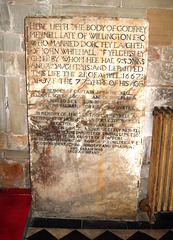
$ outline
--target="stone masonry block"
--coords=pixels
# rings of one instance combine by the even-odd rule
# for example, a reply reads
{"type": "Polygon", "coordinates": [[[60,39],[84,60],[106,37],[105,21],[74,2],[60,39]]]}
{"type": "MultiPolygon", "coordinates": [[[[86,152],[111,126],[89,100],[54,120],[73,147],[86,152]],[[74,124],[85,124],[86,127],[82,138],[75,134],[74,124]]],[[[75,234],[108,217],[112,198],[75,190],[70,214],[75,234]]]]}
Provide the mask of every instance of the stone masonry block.
{"type": "MultiPolygon", "coordinates": [[[[153,46],[172,46],[173,44],[173,33],[172,29],[173,23],[173,9],[148,9],[147,12],[147,18],[148,18],[150,23],[149,26],[149,44],[153,46]]],[[[173,5],[173,0],[172,2],[171,0],[172,4],[169,5],[173,5]]]]}
{"type": "Polygon", "coordinates": [[[12,150],[24,150],[28,151],[28,136],[26,135],[16,135],[8,133],[7,138],[7,149],[12,150]]]}
{"type": "Polygon", "coordinates": [[[25,75],[25,52],[21,52],[17,54],[17,74],[22,75],[22,76],[25,75]]]}
{"type": "Polygon", "coordinates": [[[121,5],[121,0],[106,0],[108,1],[100,0],[73,0],[74,1],[68,0],[58,0],[60,1],[54,0],[53,3],[55,4],[66,5],[70,5],[87,6],[103,6],[110,7],[108,6],[116,7],[120,7],[121,5]]]}
{"type": "Polygon", "coordinates": [[[4,34],[2,33],[0,33],[0,51],[4,51],[4,34]]]}
{"type": "Polygon", "coordinates": [[[148,62],[147,77],[147,85],[173,85],[173,63],[157,61],[157,60],[155,61],[150,61],[148,62]]]}
{"type": "Polygon", "coordinates": [[[5,132],[0,132],[0,149],[5,149],[6,147],[6,145],[7,141],[5,132]]]}
{"type": "Polygon", "coordinates": [[[10,28],[10,22],[8,9],[6,0],[1,0],[0,3],[0,31],[8,31],[10,28]]]}
{"type": "Polygon", "coordinates": [[[0,77],[0,132],[5,130],[6,129],[6,125],[5,112],[5,79],[4,77],[0,77]]]}
{"type": "Polygon", "coordinates": [[[67,16],[87,16],[106,17],[127,17],[142,18],[146,17],[146,13],[145,9],[133,9],[133,12],[131,9],[125,8],[101,7],[95,6],[97,7],[84,6],[80,6],[60,5],[54,5],[52,8],[52,15],[67,16]]]}
{"type": "Polygon", "coordinates": [[[143,165],[141,169],[141,178],[148,178],[149,176],[149,165],[143,165]]]}
{"type": "Polygon", "coordinates": [[[26,80],[25,76],[24,76],[20,78],[20,103],[22,104],[26,104],[27,103],[26,88],[26,80]]]}
{"type": "Polygon", "coordinates": [[[162,61],[173,62],[173,48],[165,47],[163,49],[162,47],[161,58],[162,61]]]}
{"type": "Polygon", "coordinates": [[[20,34],[12,33],[5,33],[4,36],[4,51],[9,52],[21,51],[20,50],[20,34]]]}
{"type": "Polygon", "coordinates": [[[20,103],[20,78],[16,77],[7,77],[8,94],[8,102],[10,106],[17,105],[21,104],[20,103]]]}
{"type": "Polygon", "coordinates": [[[133,7],[138,8],[173,8],[173,1],[171,0],[145,0],[141,1],[137,0],[122,0],[122,6],[124,7],[135,8],[133,7]]]}
{"type": "Polygon", "coordinates": [[[0,76],[4,76],[4,53],[2,52],[0,52],[0,76]]]}
{"type": "Polygon", "coordinates": [[[160,59],[161,51],[162,50],[158,47],[149,46],[148,54],[148,58],[149,60],[160,59]]]}
{"type": "Polygon", "coordinates": [[[25,160],[23,164],[24,176],[24,180],[25,188],[30,188],[31,187],[30,176],[30,168],[29,159],[28,159],[26,160],[25,160]]]}
{"type": "Polygon", "coordinates": [[[152,131],[153,123],[153,119],[152,112],[146,112],[145,115],[145,119],[144,134],[142,135],[147,136],[152,136],[152,131]]]}
{"type": "Polygon", "coordinates": [[[4,55],[4,74],[7,76],[15,76],[15,54],[10,52],[5,52],[3,53],[4,55]]]}
{"type": "Polygon", "coordinates": [[[5,150],[4,149],[0,149],[0,159],[4,159],[5,154],[5,150]]]}
{"type": "Polygon", "coordinates": [[[160,107],[169,107],[167,106],[173,107],[173,85],[172,87],[168,86],[170,87],[148,87],[150,86],[146,87],[146,111],[148,112],[152,112],[155,106],[160,107]]]}
{"type": "Polygon", "coordinates": [[[8,1],[8,4],[16,5],[14,4],[19,5],[27,5],[30,4],[28,5],[35,4],[35,1],[37,0],[6,0],[8,1]]]}
{"type": "Polygon", "coordinates": [[[10,105],[9,110],[9,128],[8,130],[14,134],[18,134],[25,135],[27,134],[27,110],[25,105],[10,105]]]}
{"type": "Polygon", "coordinates": [[[50,7],[51,6],[45,5],[10,5],[10,10],[12,15],[14,19],[13,24],[14,22],[13,29],[16,32],[24,32],[24,18],[27,16],[49,16],[51,12],[50,7]]]}
{"type": "Polygon", "coordinates": [[[52,15],[55,16],[55,15],[60,16],[92,16],[109,17],[113,17],[114,15],[114,9],[110,7],[105,8],[105,7],[94,7],[74,5],[73,6],[67,5],[53,5],[52,8],[52,15]]]}
{"type": "Polygon", "coordinates": [[[23,188],[24,186],[24,178],[23,167],[22,163],[16,161],[10,160],[6,161],[1,159],[0,162],[0,186],[2,187],[11,188],[15,188],[15,187],[19,188],[23,188]]]}

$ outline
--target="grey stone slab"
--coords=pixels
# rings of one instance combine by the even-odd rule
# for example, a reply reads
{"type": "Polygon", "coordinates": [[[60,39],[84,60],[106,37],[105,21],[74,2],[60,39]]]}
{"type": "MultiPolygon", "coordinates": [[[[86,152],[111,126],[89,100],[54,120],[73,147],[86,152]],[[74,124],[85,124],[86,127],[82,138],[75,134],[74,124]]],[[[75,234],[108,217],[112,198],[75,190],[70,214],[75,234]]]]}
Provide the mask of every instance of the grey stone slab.
{"type": "Polygon", "coordinates": [[[151,87],[153,86],[149,87],[150,86],[146,87],[146,111],[152,112],[155,106],[160,107],[169,107],[167,106],[173,107],[173,87],[151,87]]]}
{"type": "Polygon", "coordinates": [[[24,20],[26,16],[47,16],[51,15],[51,7],[48,5],[24,5],[26,6],[20,5],[10,5],[10,10],[13,17],[13,30],[16,32],[24,32],[24,20]]]}
{"type": "Polygon", "coordinates": [[[17,4],[15,5],[31,5],[35,4],[36,0],[7,0],[8,4],[11,5],[11,4],[13,5],[17,4]]]}
{"type": "Polygon", "coordinates": [[[7,81],[8,97],[8,102],[10,106],[20,104],[20,78],[18,77],[7,77],[7,81]]]}
{"type": "Polygon", "coordinates": [[[0,149],[0,159],[4,159],[5,151],[4,149],[0,149]]]}
{"type": "Polygon", "coordinates": [[[13,159],[11,160],[18,159],[24,159],[22,160],[26,159],[29,159],[29,152],[27,151],[11,150],[6,150],[5,153],[5,159],[13,159]]]}
{"type": "Polygon", "coordinates": [[[22,104],[26,104],[27,103],[26,88],[26,77],[24,76],[22,77],[20,77],[20,103],[22,104]]]}
{"type": "Polygon", "coordinates": [[[114,8],[114,15],[115,17],[134,18],[146,18],[147,16],[147,14],[146,9],[142,8],[140,9],[135,7],[137,6],[133,5],[135,6],[132,11],[131,7],[130,9],[129,6],[125,7],[118,8],[114,8]]]}
{"type": "Polygon", "coordinates": [[[149,176],[149,165],[143,165],[141,169],[141,178],[148,178],[149,176]]]}
{"type": "Polygon", "coordinates": [[[146,112],[145,115],[145,121],[144,132],[144,136],[152,136],[152,131],[153,123],[153,119],[152,112],[146,112]]]}
{"type": "Polygon", "coordinates": [[[169,62],[173,62],[173,48],[167,47],[163,47],[162,49],[161,56],[161,60],[164,61],[169,62]]]}
{"type": "Polygon", "coordinates": [[[147,77],[147,85],[173,85],[173,63],[159,61],[155,60],[157,61],[150,61],[148,62],[147,77]]]}
{"type": "Polygon", "coordinates": [[[124,7],[135,8],[133,7],[138,8],[171,8],[169,9],[173,8],[173,1],[171,0],[145,0],[141,1],[137,0],[122,0],[122,6],[124,7]]]}
{"type": "Polygon", "coordinates": [[[111,7],[106,7],[108,8],[102,7],[97,7],[99,6],[94,7],[88,6],[83,6],[75,5],[77,6],[67,5],[53,5],[52,8],[52,15],[54,16],[58,15],[56,16],[94,16],[109,17],[113,17],[114,15],[114,9],[111,7]]]}
{"type": "Polygon", "coordinates": [[[5,33],[4,36],[4,51],[11,52],[20,51],[20,34],[12,33],[5,33]]]}
{"type": "Polygon", "coordinates": [[[18,75],[20,75],[24,76],[25,74],[25,52],[19,52],[21,53],[17,53],[17,70],[16,70],[18,75]]]}
{"type": "Polygon", "coordinates": [[[8,9],[6,0],[1,0],[0,5],[0,30],[3,31],[8,31],[10,28],[10,22],[8,9]]]}

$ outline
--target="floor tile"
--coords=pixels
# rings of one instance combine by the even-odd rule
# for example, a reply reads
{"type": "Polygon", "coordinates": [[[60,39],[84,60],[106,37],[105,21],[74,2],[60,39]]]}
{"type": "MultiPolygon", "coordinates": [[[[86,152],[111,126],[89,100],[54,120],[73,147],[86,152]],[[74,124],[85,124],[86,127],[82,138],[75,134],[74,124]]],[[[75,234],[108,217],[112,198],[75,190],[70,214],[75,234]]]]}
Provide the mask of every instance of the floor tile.
{"type": "Polygon", "coordinates": [[[156,239],[152,237],[145,233],[138,231],[130,237],[129,236],[128,240],[154,240],[156,239]]]}
{"type": "Polygon", "coordinates": [[[160,238],[160,240],[173,240],[173,231],[168,231],[165,235],[160,238]]]}
{"type": "Polygon", "coordinates": [[[117,236],[111,232],[110,231],[106,231],[99,236],[94,239],[95,240],[107,240],[105,239],[112,240],[121,240],[123,239],[117,236]]]}
{"type": "Polygon", "coordinates": [[[34,234],[27,238],[27,240],[59,240],[55,237],[50,233],[47,231],[47,230],[43,229],[42,230],[34,234]]]}
{"type": "Polygon", "coordinates": [[[90,239],[78,231],[76,230],[73,231],[67,235],[60,239],[61,240],[90,240],[90,239]]]}

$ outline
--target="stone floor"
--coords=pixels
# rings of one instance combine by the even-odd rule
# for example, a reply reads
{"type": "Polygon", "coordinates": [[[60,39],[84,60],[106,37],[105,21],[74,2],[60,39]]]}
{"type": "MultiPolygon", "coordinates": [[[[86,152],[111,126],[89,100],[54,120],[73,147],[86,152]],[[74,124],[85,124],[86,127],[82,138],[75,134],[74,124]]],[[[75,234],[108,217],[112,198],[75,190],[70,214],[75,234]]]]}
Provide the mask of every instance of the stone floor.
{"type": "Polygon", "coordinates": [[[173,213],[167,214],[158,214],[155,216],[156,220],[152,225],[149,221],[109,221],[87,220],[63,219],[38,218],[34,218],[30,220],[28,229],[24,239],[31,240],[94,240],[155,240],[173,240],[173,213]]]}
{"type": "Polygon", "coordinates": [[[54,239],[63,240],[85,240],[89,239],[102,240],[102,239],[109,240],[133,240],[137,239],[141,240],[145,239],[146,240],[156,240],[154,239],[161,240],[173,240],[173,231],[171,231],[167,229],[161,229],[157,230],[145,229],[140,230],[134,229],[129,230],[131,229],[126,230],[122,229],[118,229],[114,230],[112,229],[108,231],[105,229],[79,229],[75,232],[74,229],[67,229],[49,228],[45,228],[46,231],[39,232],[44,229],[42,228],[32,228],[32,227],[28,230],[26,238],[29,240],[45,240],[43,239],[50,240],[56,240],[54,239]],[[50,233],[51,235],[48,234],[50,233]],[[112,233],[114,234],[109,234],[112,233]],[[55,238],[52,237],[54,236],[55,238]]]}

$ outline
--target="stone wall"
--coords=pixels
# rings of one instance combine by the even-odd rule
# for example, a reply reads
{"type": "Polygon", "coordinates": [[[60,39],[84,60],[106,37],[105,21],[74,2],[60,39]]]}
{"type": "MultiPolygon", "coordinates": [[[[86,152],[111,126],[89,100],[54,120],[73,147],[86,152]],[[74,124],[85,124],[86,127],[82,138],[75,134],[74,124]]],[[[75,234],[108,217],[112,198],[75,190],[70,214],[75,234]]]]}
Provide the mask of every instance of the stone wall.
{"type": "Polygon", "coordinates": [[[172,31],[173,19],[173,0],[145,0],[141,1],[133,0],[109,0],[105,1],[101,0],[1,0],[0,5],[0,187],[11,187],[30,188],[29,171],[29,155],[27,123],[26,89],[25,70],[25,58],[24,35],[24,18],[27,16],[84,16],[119,17],[142,18],[148,18],[150,22],[150,40],[148,66],[148,76],[146,88],[146,104],[145,123],[144,140],[143,165],[141,175],[141,188],[139,199],[145,197],[147,192],[147,181],[149,169],[151,141],[152,135],[152,111],[155,106],[173,106],[173,35],[172,31]]]}

